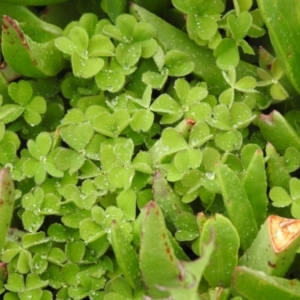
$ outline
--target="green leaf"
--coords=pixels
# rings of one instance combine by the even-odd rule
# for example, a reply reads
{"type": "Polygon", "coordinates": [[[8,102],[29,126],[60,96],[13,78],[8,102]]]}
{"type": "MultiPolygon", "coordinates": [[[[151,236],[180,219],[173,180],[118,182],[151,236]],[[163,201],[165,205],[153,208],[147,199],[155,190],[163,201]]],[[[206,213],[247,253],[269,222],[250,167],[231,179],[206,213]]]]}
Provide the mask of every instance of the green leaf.
{"type": "Polygon", "coordinates": [[[152,174],[152,165],[151,158],[148,152],[141,151],[137,153],[137,154],[133,160],[132,163],[132,165],[137,171],[142,172],[148,174],[152,174]]]}
{"type": "Polygon", "coordinates": [[[7,289],[14,292],[19,292],[25,290],[25,285],[23,275],[17,273],[13,273],[9,275],[8,280],[6,286],[7,289]]]}
{"type": "Polygon", "coordinates": [[[172,2],[175,7],[187,13],[194,13],[196,12],[201,15],[206,15],[204,14],[211,15],[221,13],[224,9],[224,3],[221,2],[223,1],[215,0],[211,1],[205,0],[200,2],[191,0],[183,2],[179,0],[173,0],[172,2]]]}
{"type": "Polygon", "coordinates": [[[294,178],[291,178],[290,183],[290,194],[292,199],[295,200],[300,199],[300,180],[296,178],[292,177],[294,178]]]}
{"type": "Polygon", "coordinates": [[[191,241],[196,239],[199,235],[199,228],[198,228],[195,216],[191,213],[187,212],[182,212],[178,217],[176,221],[176,226],[177,230],[175,234],[175,236],[176,240],[181,241],[191,241]]]}
{"type": "Polygon", "coordinates": [[[88,58],[83,58],[76,52],[74,52],[71,59],[72,65],[72,69],[75,76],[85,78],[89,78],[94,76],[103,68],[104,64],[104,60],[101,58],[96,57],[88,58]]]}
{"type": "Polygon", "coordinates": [[[78,155],[74,150],[63,148],[59,148],[54,157],[54,161],[55,165],[59,170],[64,171],[68,170],[74,163],[74,162],[78,156],[78,155]]]}
{"type": "Polygon", "coordinates": [[[65,251],[66,257],[70,262],[77,263],[77,264],[81,262],[84,256],[85,252],[85,246],[83,242],[79,240],[75,241],[73,241],[66,244],[65,251]]]}
{"type": "Polygon", "coordinates": [[[162,133],[161,138],[149,149],[149,153],[152,159],[154,164],[158,163],[159,162],[166,156],[187,148],[187,144],[185,140],[180,133],[179,133],[173,128],[166,128],[162,133]]]}
{"type": "Polygon", "coordinates": [[[294,218],[299,219],[300,215],[300,202],[298,198],[296,201],[295,199],[292,203],[291,208],[291,214],[293,217],[294,218]]]}
{"type": "Polygon", "coordinates": [[[255,53],[253,49],[245,40],[241,40],[239,43],[240,47],[242,48],[244,53],[252,55],[255,55],[255,53]]]}
{"type": "Polygon", "coordinates": [[[34,96],[31,100],[26,106],[27,111],[29,109],[34,111],[40,114],[44,114],[45,113],[47,108],[47,104],[44,98],[40,96],[34,96]]]}
{"type": "Polygon", "coordinates": [[[154,119],[154,114],[149,110],[139,110],[135,112],[131,119],[130,124],[131,127],[134,131],[139,132],[141,131],[146,132],[150,129],[153,123],[154,119]]]}
{"type": "MultiPolygon", "coordinates": [[[[230,116],[230,111],[227,106],[223,105],[216,105],[213,110],[213,114],[216,120],[224,124],[224,129],[229,129],[230,123],[231,123],[230,116]]],[[[211,123],[215,123],[214,121],[211,123]]],[[[221,129],[223,128],[218,128],[221,129]]]]}
{"type": "Polygon", "coordinates": [[[289,182],[291,178],[291,177],[285,166],[283,158],[278,154],[272,144],[268,143],[266,145],[266,154],[268,158],[267,162],[267,166],[268,184],[270,188],[278,186],[283,188],[287,191],[289,191],[289,182]]]}
{"type": "Polygon", "coordinates": [[[283,154],[288,147],[293,147],[300,151],[300,138],[298,134],[295,130],[279,112],[274,110],[268,115],[261,114],[258,119],[258,124],[263,135],[266,140],[273,144],[278,152],[283,154]]]}
{"type": "Polygon", "coordinates": [[[253,118],[252,112],[248,105],[243,102],[234,102],[231,107],[230,110],[231,123],[234,129],[235,128],[242,129],[248,127],[251,122],[253,118]]]}
{"type": "Polygon", "coordinates": [[[24,108],[18,105],[12,104],[7,104],[0,107],[0,120],[5,124],[15,121],[19,116],[21,116],[24,111],[24,108]]]}
{"type": "Polygon", "coordinates": [[[76,49],[76,46],[69,38],[65,37],[59,37],[55,39],[55,46],[62,52],[71,56],[76,49]]]}
{"type": "Polygon", "coordinates": [[[107,11],[107,13],[110,19],[114,22],[115,22],[117,17],[123,13],[125,13],[127,8],[127,2],[124,0],[120,1],[116,0],[118,1],[106,1],[107,11]]]}
{"type": "Polygon", "coordinates": [[[142,50],[141,57],[144,58],[149,58],[154,56],[157,50],[158,45],[156,40],[154,39],[151,39],[141,42],[142,50]]]}
{"type": "Polygon", "coordinates": [[[224,204],[229,217],[231,221],[236,228],[239,234],[242,249],[246,249],[250,246],[257,234],[258,230],[253,211],[246,193],[241,181],[235,173],[230,168],[225,165],[219,165],[216,170],[217,171],[217,175],[221,190],[224,204]]]}
{"type": "Polygon", "coordinates": [[[67,126],[63,126],[60,130],[60,135],[62,138],[69,146],[78,151],[84,149],[87,145],[91,139],[94,133],[94,131],[92,125],[87,123],[83,123],[79,124],[71,124],[67,126]]]}
{"type": "Polygon", "coordinates": [[[284,154],[284,162],[288,172],[292,172],[298,169],[300,165],[300,154],[298,150],[293,147],[288,147],[290,148],[287,148],[284,154]]]}
{"type": "Polygon", "coordinates": [[[282,207],[290,205],[292,202],[292,200],[287,192],[281,187],[273,187],[270,191],[269,195],[272,201],[274,201],[272,204],[277,207],[282,207]]]}
{"type": "Polygon", "coordinates": [[[98,20],[98,18],[96,14],[87,12],[88,13],[83,13],[79,20],[79,25],[80,27],[85,29],[88,34],[89,37],[91,37],[94,33],[98,20]]]}
{"type": "Polygon", "coordinates": [[[178,284],[178,278],[179,274],[178,261],[176,257],[171,243],[168,237],[167,230],[165,226],[163,214],[158,205],[152,201],[145,207],[142,222],[142,231],[139,258],[140,256],[140,267],[143,280],[148,289],[149,294],[153,297],[161,298],[166,296],[169,294],[161,290],[156,286],[169,286],[178,284]],[[155,239],[156,243],[152,243],[155,239]]]}
{"type": "Polygon", "coordinates": [[[98,239],[102,236],[106,234],[105,233],[102,228],[102,227],[92,220],[88,218],[81,220],[79,227],[80,236],[85,242],[86,243],[90,243],[97,240],[98,239]]]}
{"type": "MultiPolygon", "coordinates": [[[[195,65],[194,73],[205,80],[211,88],[211,92],[218,95],[226,88],[226,84],[222,76],[220,69],[216,66],[212,51],[206,47],[200,47],[193,41],[181,30],[174,27],[167,22],[152,14],[138,5],[134,4],[130,7],[131,10],[137,18],[150,23],[156,30],[156,38],[160,44],[164,46],[165,49],[170,50],[174,49],[179,50],[189,55],[189,56],[193,61],[195,65]],[[182,43],[177,43],[179,39],[182,43]],[[212,71],[207,72],[208,69],[212,71]]],[[[217,0],[212,1],[206,0],[204,6],[202,2],[198,2],[195,4],[200,4],[203,9],[203,14],[205,15],[207,11],[212,12],[212,14],[219,13],[224,10],[224,2],[217,0]]],[[[240,76],[252,75],[248,73],[251,68],[254,75],[256,71],[256,67],[241,62],[237,69],[238,74],[244,74],[240,76]]],[[[239,56],[236,48],[235,55],[235,59],[239,56]]],[[[225,58],[223,63],[226,63],[227,58],[225,58]]],[[[188,7],[190,5],[186,3],[188,7]]],[[[230,54],[229,59],[230,61],[230,54]]]]}
{"type": "MultiPolygon", "coordinates": [[[[60,248],[52,247],[49,252],[48,255],[47,260],[50,262],[60,266],[66,261],[66,257],[64,251],[63,252],[60,248]]],[[[62,280],[61,279],[61,274],[59,270],[59,276],[58,274],[54,274],[56,275],[56,281],[62,280]]],[[[53,266],[49,265],[47,269],[49,270],[53,266]]],[[[61,283],[60,283],[58,287],[61,287],[61,283]]],[[[58,283],[54,284],[57,285],[57,284],[58,283]]]]}
{"type": "Polygon", "coordinates": [[[53,223],[55,224],[51,224],[48,229],[47,232],[49,236],[53,241],[60,242],[66,242],[67,240],[68,239],[66,230],[64,226],[58,223],[53,223]]]}
{"type": "Polygon", "coordinates": [[[242,158],[244,165],[246,162],[246,172],[243,179],[243,184],[253,211],[258,227],[263,223],[266,217],[268,203],[269,203],[267,196],[267,178],[265,168],[265,163],[262,150],[255,144],[248,144],[243,148],[241,152],[242,158]],[[252,152],[248,158],[247,152],[252,152]]]}
{"type": "Polygon", "coordinates": [[[51,135],[45,132],[41,132],[37,137],[35,143],[33,140],[29,140],[27,143],[28,150],[29,150],[31,155],[39,161],[42,156],[45,157],[47,156],[51,148],[52,144],[52,140],[51,135]]]}
{"type": "Polygon", "coordinates": [[[197,86],[193,87],[192,87],[188,95],[187,103],[188,105],[192,105],[197,103],[206,98],[208,94],[208,92],[207,87],[197,86]]]}
{"type": "Polygon", "coordinates": [[[163,114],[163,118],[162,118],[161,122],[165,124],[172,123],[178,120],[179,120],[182,115],[182,109],[178,103],[172,97],[167,94],[162,94],[156,99],[150,107],[151,110],[160,114],[163,114]]]}
{"type": "Polygon", "coordinates": [[[206,147],[202,152],[203,157],[202,159],[202,163],[204,167],[207,172],[214,172],[218,164],[221,160],[221,156],[219,152],[219,151],[214,148],[210,147],[206,147]]]}
{"type": "Polygon", "coordinates": [[[284,74],[283,70],[278,60],[278,58],[275,58],[272,62],[271,68],[271,72],[275,80],[279,80],[284,74]]]}
{"type": "Polygon", "coordinates": [[[89,38],[87,32],[84,28],[78,26],[74,26],[69,33],[69,37],[70,39],[74,44],[76,48],[76,52],[80,55],[84,54],[84,51],[86,51],[88,46],[89,38]]]}
{"type": "Polygon", "coordinates": [[[180,278],[182,278],[179,283],[174,284],[170,287],[168,286],[162,287],[166,290],[169,291],[172,296],[174,300],[178,300],[187,298],[190,299],[197,299],[198,295],[199,295],[198,291],[198,287],[203,275],[203,271],[207,268],[209,264],[210,258],[214,250],[214,237],[213,234],[210,241],[207,245],[203,246],[203,252],[202,250],[203,255],[198,259],[191,262],[187,261],[180,262],[180,278]]]}
{"type": "Polygon", "coordinates": [[[277,298],[291,300],[297,300],[299,297],[300,288],[299,283],[295,280],[295,285],[291,286],[289,279],[284,279],[273,276],[268,276],[261,272],[253,270],[249,268],[239,266],[235,270],[233,277],[233,288],[240,294],[248,299],[253,300],[263,297],[267,299],[277,298]]]}
{"type": "Polygon", "coordinates": [[[156,32],[154,28],[150,23],[146,22],[139,22],[134,26],[132,34],[135,41],[140,42],[145,41],[147,40],[155,37],[156,32]]]}
{"type": "Polygon", "coordinates": [[[265,1],[259,0],[258,5],[259,11],[268,30],[271,42],[280,63],[283,68],[285,73],[298,93],[300,92],[299,83],[300,74],[297,66],[300,55],[297,41],[293,39],[293,36],[298,33],[299,21],[298,15],[291,12],[298,11],[300,3],[294,0],[285,1],[285,4],[277,2],[279,1],[269,0],[265,1]]]}
{"type": "Polygon", "coordinates": [[[65,115],[62,121],[63,124],[74,123],[80,123],[84,122],[84,116],[83,112],[79,109],[70,109],[65,115]]]}
{"type": "Polygon", "coordinates": [[[222,71],[222,74],[227,83],[232,87],[235,85],[236,81],[236,69],[232,67],[228,69],[226,73],[226,71],[222,71]]]}
{"type": "Polygon", "coordinates": [[[256,86],[256,79],[250,76],[246,76],[244,77],[234,84],[234,88],[242,92],[252,92],[253,90],[256,86]]]}
{"type": "Polygon", "coordinates": [[[121,43],[116,47],[116,53],[115,53],[117,61],[126,69],[127,69],[135,65],[139,60],[141,56],[142,51],[141,44],[137,43],[130,45],[128,45],[121,43]]]}
{"type": "Polygon", "coordinates": [[[212,287],[218,287],[221,282],[223,287],[229,287],[231,284],[231,280],[234,269],[238,262],[238,254],[240,243],[238,232],[229,219],[217,213],[214,217],[205,222],[201,232],[200,245],[199,243],[201,257],[204,249],[204,247],[211,239],[212,232],[214,232],[215,249],[210,258],[210,262],[208,266],[204,271],[204,275],[206,279],[212,287]]]}
{"type": "Polygon", "coordinates": [[[87,48],[89,57],[94,57],[99,56],[103,57],[104,56],[109,56],[109,57],[114,55],[115,47],[111,40],[107,37],[99,34],[92,36],[89,41],[88,50],[87,48]]]}
{"type": "Polygon", "coordinates": [[[111,242],[114,253],[116,255],[116,259],[125,277],[132,288],[136,288],[140,281],[141,280],[140,275],[140,271],[139,262],[137,254],[124,233],[120,224],[114,220],[112,222],[111,242]]]}
{"type": "Polygon", "coordinates": [[[3,43],[2,48],[2,53],[8,65],[20,74],[33,78],[42,78],[57,75],[66,65],[66,61],[63,57],[62,53],[56,48],[53,37],[49,40],[40,43],[35,41],[25,34],[20,27],[20,24],[9,16],[5,14],[3,21],[5,28],[2,32],[2,39],[3,43]]]}
{"type": "Polygon", "coordinates": [[[118,91],[122,88],[125,83],[125,75],[121,72],[119,70],[115,70],[111,68],[103,68],[97,75],[96,73],[95,80],[97,85],[100,89],[109,91],[110,92],[114,93],[118,91]]]}
{"type": "Polygon", "coordinates": [[[131,185],[132,179],[134,175],[135,172],[133,168],[115,167],[111,169],[108,174],[108,179],[111,186],[113,190],[119,188],[124,188],[125,190],[129,188],[131,185]]]}
{"type": "Polygon", "coordinates": [[[3,168],[0,172],[0,188],[1,186],[0,192],[1,204],[0,211],[1,217],[2,215],[0,222],[0,228],[2,233],[0,236],[0,247],[1,251],[3,250],[3,246],[4,246],[7,234],[12,218],[12,217],[14,206],[15,191],[14,186],[11,175],[8,169],[3,168]]]}
{"type": "Polygon", "coordinates": [[[65,283],[66,283],[69,285],[77,285],[79,279],[77,275],[78,274],[80,269],[78,265],[76,264],[68,263],[64,265],[61,270],[63,279],[65,283]]]}
{"type": "Polygon", "coordinates": [[[160,207],[164,215],[166,224],[172,233],[175,229],[175,224],[180,214],[184,212],[192,212],[188,204],[183,203],[178,195],[174,192],[172,188],[166,179],[162,175],[162,174],[157,171],[154,176],[153,181],[152,187],[153,193],[153,199],[160,207]]]}
{"type": "Polygon", "coordinates": [[[252,23],[252,16],[249,12],[245,11],[243,11],[236,17],[232,14],[230,14],[227,18],[227,23],[235,41],[239,41],[243,39],[247,34],[249,30],[252,23]]]}
{"type": "Polygon", "coordinates": [[[242,134],[238,131],[234,130],[230,130],[230,131],[221,132],[216,135],[215,142],[218,148],[219,148],[224,151],[228,151],[231,152],[231,151],[240,149],[242,145],[243,140],[242,138],[242,134]]]}
{"type": "Polygon", "coordinates": [[[35,215],[37,214],[33,211],[29,210],[25,210],[25,211],[22,215],[22,221],[25,229],[29,231],[30,232],[35,232],[40,228],[44,221],[44,216],[40,215],[35,215]]]}
{"type": "Polygon", "coordinates": [[[179,78],[178,80],[177,78],[174,84],[175,91],[182,103],[186,103],[187,101],[188,96],[190,91],[190,86],[188,82],[184,79],[183,78],[179,78]]]}
{"type": "Polygon", "coordinates": [[[198,147],[203,145],[204,144],[214,136],[210,133],[210,128],[205,122],[199,121],[194,125],[190,131],[189,138],[189,145],[193,147],[198,147]]]}
{"type": "Polygon", "coordinates": [[[11,97],[14,101],[22,106],[25,106],[30,100],[32,98],[33,92],[32,88],[29,82],[24,80],[22,80],[17,83],[16,82],[12,82],[8,87],[8,92],[11,97]]]}
{"type": "Polygon", "coordinates": [[[129,41],[132,39],[132,32],[134,27],[136,26],[137,22],[136,18],[135,18],[131,15],[127,14],[123,14],[119,16],[118,16],[116,20],[116,25],[124,35],[124,40],[129,41]]]}
{"type": "Polygon", "coordinates": [[[222,92],[220,96],[219,95],[219,100],[220,104],[224,104],[230,107],[232,104],[234,100],[235,95],[234,88],[229,88],[222,92]]]}
{"type": "Polygon", "coordinates": [[[37,274],[31,273],[27,275],[26,280],[26,288],[31,289],[37,289],[45,287],[48,285],[48,281],[46,280],[42,280],[37,274]]]}
{"type": "Polygon", "coordinates": [[[188,168],[195,169],[199,167],[201,163],[202,159],[202,152],[198,149],[187,149],[176,153],[174,157],[174,163],[176,167],[180,170],[186,169],[187,170],[188,168]],[[186,165],[185,163],[186,161],[186,165]]]}
{"type": "Polygon", "coordinates": [[[171,50],[166,53],[165,60],[165,66],[168,70],[170,75],[173,76],[184,76],[190,73],[194,70],[194,63],[187,54],[177,50],[171,50]]]}
{"type": "Polygon", "coordinates": [[[24,114],[24,119],[29,125],[33,126],[39,124],[42,120],[40,114],[39,114],[33,110],[29,109],[25,109],[24,114]]]}
{"type": "Polygon", "coordinates": [[[195,18],[195,19],[197,26],[197,33],[200,38],[205,41],[210,40],[214,37],[216,33],[218,28],[218,24],[217,23],[212,17],[206,16],[201,16],[197,18],[195,18]]]}
{"type": "Polygon", "coordinates": [[[218,67],[222,70],[227,70],[231,68],[235,68],[238,65],[239,61],[239,54],[236,43],[235,41],[229,38],[224,38],[218,45],[215,49],[214,51],[214,55],[218,58],[216,62],[218,67]]]}
{"type": "Polygon", "coordinates": [[[164,85],[168,77],[168,70],[165,69],[161,71],[161,73],[151,71],[147,71],[143,73],[142,80],[145,84],[150,86],[155,89],[159,89],[160,90],[164,85]]]}
{"type": "Polygon", "coordinates": [[[117,111],[112,114],[107,113],[109,112],[104,112],[99,114],[94,118],[93,123],[94,130],[106,136],[112,137],[116,137],[120,135],[123,130],[129,125],[130,121],[130,116],[127,110],[122,109],[117,111]]]}
{"type": "Polygon", "coordinates": [[[0,142],[2,140],[5,134],[5,126],[3,122],[0,122],[0,142]]]}
{"type": "Polygon", "coordinates": [[[122,209],[124,215],[124,219],[128,221],[134,221],[136,217],[136,194],[133,190],[129,189],[130,190],[124,190],[121,192],[119,194],[116,199],[117,203],[117,206],[122,209]]]}
{"type": "Polygon", "coordinates": [[[233,1],[236,11],[239,12],[236,14],[240,14],[238,13],[240,12],[245,11],[249,11],[249,10],[251,7],[253,3],[253,1],[251,0],[235,0],[233,1]]]}
{"type": "Polygon", "coordinates": [[[284,88],[279,82],[272,84],[270,89],[270,93],[273,98],[280,101],[284,100],[289,97],[289,95],[288,93],[284,88]]]}

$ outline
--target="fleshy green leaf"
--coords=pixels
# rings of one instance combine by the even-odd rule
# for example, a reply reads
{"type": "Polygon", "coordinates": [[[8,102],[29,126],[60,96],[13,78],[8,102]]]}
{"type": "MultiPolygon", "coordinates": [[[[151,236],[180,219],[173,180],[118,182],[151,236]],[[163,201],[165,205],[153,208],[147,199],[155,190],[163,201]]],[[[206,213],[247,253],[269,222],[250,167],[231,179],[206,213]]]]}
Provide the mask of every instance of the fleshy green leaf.
{"type": "Polygon", "coordinates": [[[145,212],[143,216],[142,225],[142,232],[140,250],[140,267],[143,280],[149,291],[149,294],[153,297],[164,297],[169,294],[161,290],[156,286],[169,286],[170,284],[177,285],[179,273],[178,262],[171,243],[168,237],[167,230],[165,226],[163,214],[158,205],[152,201],[144,208],[145,212]],[[152,243],[155,239],[156,243],[152,243]]]}
{"type": "Polygon", "coordinates": [[[216,170],[217,170],[217,175],[220,186],[225,207],[231,221],[236,228],[239,234],[242,248],[246,249],[250,246],[257,234],[258,229],[251,206],[248,198],[242,183],[238,177],[228,166],[224,165],[219,165],[216,170]]]}
{"type": "Polygon", "coordinates": [[[215,242],[215,251],[212,253],[209,265],[204,271],[204,276],[211,286],[218,287],[221,281],[223,287],[229,287],[231,283],[231,279],[234,269],[238,262],[238,254],[240,243],[238,232],[229,219],[219,214],[216,214],[215,217],[210,219],[205,223],[201,232],[200,245],[200,254],[202,255],[205,245],[210,241],[212,232],[214,232],[215,242]]]}

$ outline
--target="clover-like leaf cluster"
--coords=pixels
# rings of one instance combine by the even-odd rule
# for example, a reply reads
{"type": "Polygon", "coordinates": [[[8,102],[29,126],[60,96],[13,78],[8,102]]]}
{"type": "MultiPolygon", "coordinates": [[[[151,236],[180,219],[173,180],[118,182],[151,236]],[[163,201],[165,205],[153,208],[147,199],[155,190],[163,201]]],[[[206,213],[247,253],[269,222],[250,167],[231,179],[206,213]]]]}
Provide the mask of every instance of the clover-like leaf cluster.
{"type": "MultiPolygon", "coordinates": [[[[287,81],[279,60],[261,48],[257,57],[254,39],[266,34],[260,13],[251,0],[238,0],[226,4],[222,0],[152,1],[153,11],[162,18],[129,1],[76,1],[76,5],[68,1],[42,0],[47,7],[42,14],[19,4],[0,4],[13,23],[7,30],[8,18],[4,16],[3,37],[4,59],[9,63],[0,70],[0,166],[9,169],[15,182],[15,207],[12,224],[0,258],[0,292],[5,299],[139,299],[145,298],[196,299],[230,299],[231,295],[243,294],[235,291],[233,277],[239,268],[239,258],[250,249],[263,230],[270,213],[297,219],[300,215],[299,173],[300,161],[299,115],[295,103],[289,113],[262,115],[261,110],[290,98],[295,93],[287,81]],[[14,69],[12,50],[20,51],[20,68],[14,69]],[[59,72],[50,72],[60,59],[59,72]],[[276,126],[283,135],[278,136],[272,131],[276,126]]],[[[272,258],[281,259],[281,253],[273,257],[270,244],[263,255],[257,251],[267,265],[273,265],[272,258]]],[[[296,254],[297,246],[288,248],[291,257],[296,254]]],[[[272,274],[266,272],[264,280],[273,280],[272,274]]],[[[24,0],[24,5],[39,4],[35,1],[24,0]]],[[[272,241],[271,237],[265,236],[264,241],[272,241]]],[[[296,234],[294,244],[300,243],[296,234]]]]}

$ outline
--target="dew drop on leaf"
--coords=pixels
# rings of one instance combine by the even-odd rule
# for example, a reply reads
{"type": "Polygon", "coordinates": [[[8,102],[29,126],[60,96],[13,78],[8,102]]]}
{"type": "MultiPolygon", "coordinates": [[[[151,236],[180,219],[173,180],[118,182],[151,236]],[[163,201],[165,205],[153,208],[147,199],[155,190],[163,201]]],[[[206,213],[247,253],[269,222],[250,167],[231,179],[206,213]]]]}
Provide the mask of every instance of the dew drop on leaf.
{"type": "Polygon", "coordinates": [[[191,144],[192,146],[197,145],[199,141],[197,140],[199,139],[194,138],[191,140],[191,144]]]}
{"type": "Polygon", "coordinates": [[[205,176],[210,180],[213,180],[215,177],[215,172],[206,172],[205,176]]]}

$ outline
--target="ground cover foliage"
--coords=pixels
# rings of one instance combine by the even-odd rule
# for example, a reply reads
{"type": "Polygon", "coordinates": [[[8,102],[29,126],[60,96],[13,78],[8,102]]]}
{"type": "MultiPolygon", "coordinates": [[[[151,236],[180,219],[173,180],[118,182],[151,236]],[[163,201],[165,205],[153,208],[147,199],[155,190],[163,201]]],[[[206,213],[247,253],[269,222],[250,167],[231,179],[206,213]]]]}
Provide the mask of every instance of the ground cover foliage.
{"type": "Polygon", "coordinates": [[[99,300],[153,299],[186,300],[300,299],[300,259],[299,254],[300,232],[300,135],[299,110],[300,76],[299,71],[300,51],[297,43],[300,26],[300,5],[297,0],[152,0],[89,0],[22,0],[0,0],[0,14],[2,19],[0,82],[0,239],[0,293],[4,300],[92,299],[99,300]]]}

